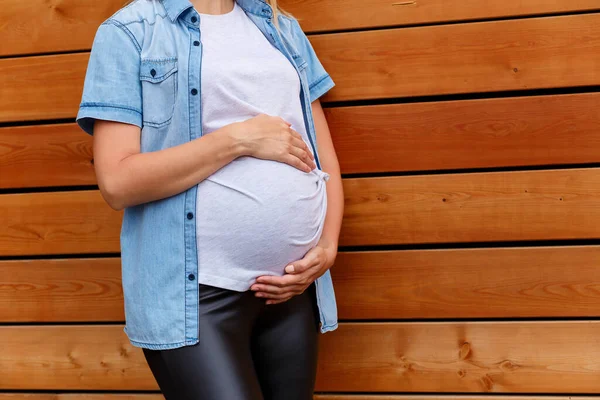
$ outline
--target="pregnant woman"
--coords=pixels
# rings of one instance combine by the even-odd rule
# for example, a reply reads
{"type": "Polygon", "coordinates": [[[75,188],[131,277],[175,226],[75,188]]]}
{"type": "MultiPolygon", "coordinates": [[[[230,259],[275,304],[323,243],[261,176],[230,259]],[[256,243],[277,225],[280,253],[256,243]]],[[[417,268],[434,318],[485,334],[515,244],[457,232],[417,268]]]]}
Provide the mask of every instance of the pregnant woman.
{"type": "Polygon", "coordinates": [[[89,60],[77,122],[86,133],[93,135],[94,162],[100,193],[114,210],[124,210],[120,237],[126,335],[133,346],[140,347],[166,400],[311,400],[315,382],[319,335],[337,328],[336,301],[329,269],[335,261],[343,210],[343,193],[338,162],[319,98],[334,86],[295,17],[279,9],[275,0],[134,0],[103,22],[97,30],[89,60]]]}

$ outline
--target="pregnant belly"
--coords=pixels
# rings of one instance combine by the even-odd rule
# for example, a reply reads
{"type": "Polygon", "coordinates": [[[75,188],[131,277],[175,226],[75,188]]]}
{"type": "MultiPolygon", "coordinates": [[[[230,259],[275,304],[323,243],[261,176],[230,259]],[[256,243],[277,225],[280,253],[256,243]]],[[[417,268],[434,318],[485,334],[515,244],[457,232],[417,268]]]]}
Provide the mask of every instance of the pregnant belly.
{"type": "Polygon", "coordinates": [[[197,225],[199,273],[219,276],[247,283],[237,288],[244,291],[258,275],[283,275],[285,266],[290,262],[302,258],[307,251],[316,245],[321,235],[327,207],[326,187],[325,183],[330,175],[317,169],[307,173],[287,164],[269,160],[263,160],[252,157],[240,157],[219,170],[198,185],[197,198],[197,225]]]}

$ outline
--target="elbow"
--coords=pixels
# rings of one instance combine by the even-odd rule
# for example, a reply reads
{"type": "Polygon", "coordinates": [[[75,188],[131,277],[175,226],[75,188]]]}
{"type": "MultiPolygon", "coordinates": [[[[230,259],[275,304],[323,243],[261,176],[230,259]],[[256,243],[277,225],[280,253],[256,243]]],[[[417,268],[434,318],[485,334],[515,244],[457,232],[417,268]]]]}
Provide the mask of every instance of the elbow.
{"type": "Polygon", "coordinates": [[[99,182],[99,188],[102,196],[105,201],[113,210],[118,211],[122,210],[128,206],[126,199],[126,195],[123,189],[115,179],[106,179],[100,184],[99,182]]]}

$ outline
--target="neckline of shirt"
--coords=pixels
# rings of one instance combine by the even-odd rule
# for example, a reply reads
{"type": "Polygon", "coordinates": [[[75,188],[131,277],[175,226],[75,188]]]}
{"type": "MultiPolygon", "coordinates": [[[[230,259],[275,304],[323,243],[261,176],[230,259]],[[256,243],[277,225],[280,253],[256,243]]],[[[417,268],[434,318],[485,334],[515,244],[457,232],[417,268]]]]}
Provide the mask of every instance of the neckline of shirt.
{"type": "Polygon", "coordinates": [[[237,1],[234,0],[234,5],[231,11],[225,13],[219,14],[207,14],[198,12],[199,15],[202,20],[202,18],[209,19],[222,19],[230,17],[234,15],[237,10],[238,6],[237,1]]]}

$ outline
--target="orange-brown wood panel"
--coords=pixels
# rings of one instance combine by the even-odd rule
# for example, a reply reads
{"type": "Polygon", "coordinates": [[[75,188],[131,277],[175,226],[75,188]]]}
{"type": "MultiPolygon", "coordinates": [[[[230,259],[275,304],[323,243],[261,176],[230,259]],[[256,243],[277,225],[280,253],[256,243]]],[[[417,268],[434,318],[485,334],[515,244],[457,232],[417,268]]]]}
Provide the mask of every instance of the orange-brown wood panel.
{"type": "Polygon", "coordinates": [[[39,56],[0,60],[0,75],[2,79],[2,85],[0,85],[0,122],[13,121],[24,121],[66,118],[72,118],[76,116],[82,93],[83,83],[89,57],[89,53],[46,56],[39,56]]]}
{"type": "MultiPolygon", "coordinates": [[[[340,242],[341,246],[459,242],[477,242],[564,239],[598,239],[599,232],[597,228],[600,217],[600,168],[581,169],[437,175],[344,179],[345,209],[340,242]]],[[[122,214],[109,208],[97,190],[73,192],[14,194],[0,196],[0,256],[77,253],[120,252],[119,237],[122,214]]]]}
{"type": "Polygon", "coordinates": [[[598,226],[600,219],[600,168],[580,169],[411,176],[348,179],[344,179],[345,203],[344,217],[339,245],[367,245],[464,242],[517,241],[559,239],[591,239],[600,237],[598,226]]]}
{"type": "Polygon", "coordinates": [[[600,344],[597,333],[600,326],[598,321],[558,322],[544,322],[388,323],[358,324],[354,323],[343,324],[331,335],[323,334],[321,345],[322,350],[316,386],[318,391],[355,392],[452,392],[456,393],[479,392],[546,393],[600,393],[600,344]]]}
{"type": "Polygon", "coordinates": [[[349,29],[360,29],[376,27],[434,23],[480,19],[581,11],[600,10],[600,6],[597,0],[562,1],[534,0],[523,1],[519,0],[464,1],[451,3],[445,0],[400,0],[396,1],[380,0],[363,1],[359,0],[281,0],[282,6],[297,17],[303,29],[310,32],[349,29]]]}
{"type": "Polygon", "coordinates": [[[80,185],[95,185],[96,181],[92,159],[92,137],[85,134],[76,124],[58,124],[0,128],[0,171],[0,188],[17,188],[80,185]]]}
{"type": "Polygon", "coordinates": [[[337,85],[325,95],[322,101],[375,99],[432,95],[594,85],[600,85],[600,14],[583,15],[487,22],[332,34],[312,35],[311,40],[322,63],[337,85]]]}
{"type": "MultiPolygon", "coordinates": [[[[368,2],[357,0],[286,0],[281,2],[283,7],[298,17],[305,32],[342,29],[358,29],[362,28],[475,19],[494,18],[540,14],[596,10],[600,9],[597,0],[550,1],[544,0],[530,0],[526,2],[518,0],[495,0],[486,2],[466,1],[450,5],[444,0],[397,1],[372,0],[368,2]]],[[[127,0],[52,0],[4,0],[0,15],[0,20],[5,22],[0,28],[0,37],[4,38],[0,51],[0,56],[80,50],[90,48],[97,28],[103,21],[125,4],[127,0]]]]}
{"type": "MultiPolygon", "coordinates": [[[[491,396],[479,395],[446,395],[442,394],[436,395],[356,395],[352,394],[340,395],[332,395],[325,394],[314,396],[314,400],[489,400],[491,396]]],[[[501,400],[574,400],[569,396],[520,396],[512,395],[510,396],[494,396],[494,399],[501,400]]],[[[596,399],[596,397],[588,396],[578,396],[577,399],[586,400],[591,400],[596,399]]],[[[50,399],[53,400],[63,400],[61,399],[50,399]]],[[[0,400],[3,400],[0,396],[0,400]]],[[[85,400],[90,400],[86,398],[85,400]]]]}
{"type": "MultiPolygon", "coordinates": [[[[63,394],[12,393],[0,393],[0,400],[73,400],[77,399],[86,400],[164,400],[164,396],[160,394],[116,394],[112,393],[102,394],[67,393],[63,394]]],[[[489,400],[488,396],[466,395],[459,396],[453,395],[357,395],[352,394],[342,395],[335,395],[321,394],[314,396],[314,400],[489,400]]],[[[500,400],[572,400],[572,397],[564,396],[496,396],[495,399],[500,400]]],[[[584,400],[598,400],[600,397],[584,396],[578,396],[577,399],[584,400]]]]}
{"type": "Polygon", "coordinates": [[[33,322],[124,321],[123,298],[120,262],[120,258],[93,258],[89,259],[19,260],[0,261],[0,274],[2,281],[0,288],[0,322],[33,322]]]}
{"type": "Polygon", "coordinates": [[[0,37],[2,37],[2,46],[0,46],[0,56],[80,50],[90,49],[97,27],[107,18],[125,4],[128,0],[106,0],[102,1],[90,0],[3,0],[0,12],[0,19],[3,23],[0,27],[0,37]]]}
{"type": "MultiPolygon", "coordinates": [[[[378,319],[556,317],[600,317],[600,275],[597,264],[600,259],[600,246],[568,246],[557,247],[388,251],[340,252],[332,271],[336,293],[339,317],[345,320],[378,319]]],[[[124,321],[120,263],[118,258],[35,260],[16,260],[0,261],[0,276],[5,277],[0,288],[0,322],[63,322],[124,321]]]]}
{"type": "Polygon", "coordinates": [[[486,318],[569,317],[583,317],[600,316],[600,247],[566,247],[510,248],[349,252],[339,252],[332,272],[340,318],[345,320],[356,319],[486,318]]]}
{"type": "Polygon", "coordinates": [[[475,100],[325,108],[326,115],[343,173],[360,173],[427,170],[589,163],[600,162],[600,95],[596,93],[575,95],[541,96],[475,100]]]}
{"type": "MultiPolygon", "coordinates": [[[[321,349],[316,390],[320,392],[451,392],[458,393],[481,392],[528,393],[598,393],[600,389],[600,343],[597,339],[600,321],[532,322],[516,322],[398,323],[343,323],[336,331],[321,335],[321,349]]],[[[140,349],[130,345],[121,325],[0,326],[0,341],[4,346],[1,360],[0,389],[41,390],[154,390],[158,389],[140,349]]]]}
{"type": "Polygon", "coordinates": [[[72,254],[114,252],[120,252],[119,240],[122,212],[113,211],[104,201],[99,191],[86,191],[18,194],[0,195],[0,255],[4,256],[50,254],[72,254]]]}
{"type": "MultiPolygon", "coordinates": [[[[325,97],[322,101],[369,99],[426,95],[596,85],[600,82],[600,14],[438,26],[320,35],[311,36],[320,58],[337,84],[325,97]]],[[[5,77],[0,90],[0,122],[75,117],[81,97],[81,93],[88,57],[88,53],[0,60],[0,75],[5,77]]]]}
{"type": "MultiPolygon", "coordinates": [[[[600,95],[591,93],[574,95],[519,97],[515,98],[329,108],[325,109],[343,173],[358,173],[538,165],[591,163],[600,161],[600,95]]],[[[3,151],[0,161],[0,188],[36,187],[96,184],[92,161],[92,138],[84,133],[74,124],[59,124],[0,128],[0,141],[3,151]]]]}

